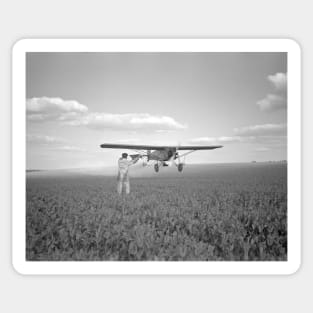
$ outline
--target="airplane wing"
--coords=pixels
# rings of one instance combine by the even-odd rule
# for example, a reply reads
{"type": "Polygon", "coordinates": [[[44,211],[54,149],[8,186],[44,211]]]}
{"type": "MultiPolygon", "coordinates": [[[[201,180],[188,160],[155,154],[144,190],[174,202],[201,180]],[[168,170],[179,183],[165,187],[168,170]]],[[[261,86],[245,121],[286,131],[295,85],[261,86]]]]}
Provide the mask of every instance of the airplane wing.
{"type": "Polygon", "coordinates": [[[210,150],[224,147],[221,145],[211,145],[209,146],[178,146],[178,150],[210,150]]]}
{"type": "Polygon", "coordinates": [[[209,150],[224,147],[220,145],[202,146],[166,146],[146,145],[141,145],[123,144],[119,144],[105,143],[100,145],[101,148],[121,149],[140,150],[163,150],[167,149],[188,150],[209,150]]]}
{"type": "MultiPolygon", "coordinates": [[[[147,145],[141,145],[123,144],[117,144],[105,143],[100,145],[101,148],[121,149],[140,150],[163,150],[167,148],[168,147],[163,146],[147,145]]],[[[170,148],[169,146],[168,148],[170,148]]],[[[173,148],[172,146],[171,148],[173,148]]]]}

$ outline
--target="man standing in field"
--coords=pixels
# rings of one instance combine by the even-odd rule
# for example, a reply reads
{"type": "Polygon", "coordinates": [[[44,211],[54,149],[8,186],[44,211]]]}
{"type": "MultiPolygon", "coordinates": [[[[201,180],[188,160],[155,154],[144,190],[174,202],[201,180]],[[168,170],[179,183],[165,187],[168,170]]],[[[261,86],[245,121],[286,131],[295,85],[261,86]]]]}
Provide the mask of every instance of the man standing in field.
{"type": "Polygon", "coordinates": [[[123,194],[122,193],[123,185],[124,183],[126,195],[130,193],[130,191],[129,174],[128,173],[129,167],[134,164],[139,160],[140,156],[138,156],[131,160],[127,160],[128,155],[127,153],[123,153],[121,158],[119,158],[118,163],[118,175],[117,182],[118,180],[117,186],[117,190],[119,195],[123,194]]]}

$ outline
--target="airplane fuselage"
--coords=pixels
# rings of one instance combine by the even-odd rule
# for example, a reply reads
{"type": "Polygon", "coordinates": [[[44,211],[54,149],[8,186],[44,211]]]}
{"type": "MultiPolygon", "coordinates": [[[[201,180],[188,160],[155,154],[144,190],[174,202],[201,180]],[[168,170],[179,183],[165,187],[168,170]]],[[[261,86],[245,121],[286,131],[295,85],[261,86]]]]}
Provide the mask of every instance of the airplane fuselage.
{"type": "Polygon", "coordinates": [[[172,148],[174,149],[155,150],[151,152],[149,152],[149,150],[147,155],[148,161],[150,160],[163,161],[167,161],[173,158],[173,156],[175,160],[177,158],[176,153],[176,148],[172,148]]]}

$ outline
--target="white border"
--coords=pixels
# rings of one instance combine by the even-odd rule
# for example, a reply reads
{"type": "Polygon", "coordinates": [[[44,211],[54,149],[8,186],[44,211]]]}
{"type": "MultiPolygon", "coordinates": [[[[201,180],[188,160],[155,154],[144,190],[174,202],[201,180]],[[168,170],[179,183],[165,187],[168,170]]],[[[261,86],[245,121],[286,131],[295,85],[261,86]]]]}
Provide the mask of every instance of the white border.
{"type": "Polygon", "coordinates": [[[293,274],[299,269],[301,262],[301,103],[301,51],[299,45],[291,39],[23,39],[14,44],[13,48],[12,103],[12,206],[12,261],[14,269],[21,274],[165,274],[197,274],[293,274]],[[25,52],[288,52],[288,196],[288,261],[255,262],[251,261],[247,262],[240,261],[234,262],[221,261],[203,262],[152,262],[148,261],[140,262],[116,262],[104,261],[81,262],[25,261],[25,254],[26,227],[25,214],[26,185],[25,180],[25,121],[26,77],[25,52]]]}

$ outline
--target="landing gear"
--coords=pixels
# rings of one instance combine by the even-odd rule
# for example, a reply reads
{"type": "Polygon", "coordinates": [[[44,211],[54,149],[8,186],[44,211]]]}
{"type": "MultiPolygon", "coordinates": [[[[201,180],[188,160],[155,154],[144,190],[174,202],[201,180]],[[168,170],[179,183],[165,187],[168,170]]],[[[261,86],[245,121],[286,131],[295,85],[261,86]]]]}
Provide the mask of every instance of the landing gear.
{"type": "Polygon", "coordinates": [[[178,166],[178,171],[181,172],[182,172],[183,168],[183,163],[179,163],[178,166]]]}
{"type": "Polygon", "coordinates": [[[157,162],[156,164],[155,162],[154,167],[155,172],[158,172],[159,170],[159,166],[157,162]]]}

